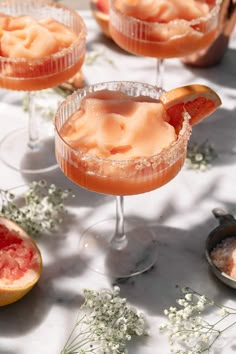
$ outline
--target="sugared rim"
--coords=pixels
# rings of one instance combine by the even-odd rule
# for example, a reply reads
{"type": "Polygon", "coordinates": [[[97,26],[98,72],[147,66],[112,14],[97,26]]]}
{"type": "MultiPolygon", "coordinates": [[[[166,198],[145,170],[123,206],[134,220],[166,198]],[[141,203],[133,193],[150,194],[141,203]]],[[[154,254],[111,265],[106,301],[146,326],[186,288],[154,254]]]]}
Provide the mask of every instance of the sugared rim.
{"type": "MultiPolygon", "coordinates": [[[[92,160],[98,163],[110,162],[111,164],[121,165],[140,162],[143,161],[147,161],[151,159],[158,159],[163,157],[166,153],[170,154],[176,150],[176,146],[180,145],[185,141],[189,139],[192,130],[190,122],[190,118],[189,114],[185,111],[183,111],[183,124],[181,129],[178,134],[176,141],[171,144],[168,148],[164,148],[162,151],[157,154],[149,156],[141,156],[137,158],[133,159],[117,160],[106,158],[99,157],[94,155],[90,153],[85,152],[82,150],[73,148],[68,142],[63,139],[57,126],[57,122],[60,118],[60,110],[67,104],[83,92],[88,93],[93,92],[91,89],[104,85],[104,87],[100,89],[109,88],[105,86],[117,83],[121,85],[141,85],[145,88],[154,90],[157,94],[157,98],[159,101],[160,94],[164,92],[163,89],[147,84],[141,82],[127,81],[109,81],[95,84],[85,87],[76,91],[67,97],[59,106],[55,115],[54,122],[56,133],[63,143],[72,151],[76,154],[82,154],[85,160],[92,160]]],[[[85,97],[86,95],[82,96],[85,97]]],[[[65,122],[69,117],[65,121],[65,122]]]]}
{"type": "Polygon", "coordinates": [[[0,54],[0,62],[6,62],[10,64],[13,63],[26,63],[29,65],[36,65],[42,60],[44,61],[56,59],[61,57],[73,51],[74,48],[80,45],[81,45],[81,41],[85,41],[87,34],[87,29],[83,19],[82,18],[76,11],[64,5],[45,0],[44,2],[43,0],[43,6],[49,6],[53,8],[58,8],[66,11],[72,14],[74,18],[78,19],[80,23],[81,27],[81,30],[78,36],[78,37],[70,46],[50,55],[45,56],[41,58],[30,59],[24,58],[13,58],[2,56],[0,54]]]}
{"type": "Polygon", "coordinates": [[[110,7],[114,12],[120,14],[118,15],[124,19],[124,21],[128,21],[136,23],[139,23],[148,27],[149,26],[157,25],[160,26],[172,25],[183,23],[181,24],[188,24],[189,26],[193,26],[198,24],[202,21],[204,21],[208,20],[213,17],[219,13],[220,7],[222,0],[215,0],[215,4],[208,14],[206,16],[202,16],[197,18],[190,21],[182,19],[176,19],[165,23],[159,22],[154,22],[156,21],[151,22],[139,19],[132,16],[129,16],[124,14],[114,7],[113,2],[114,1],[110,1],[110,7]]]}

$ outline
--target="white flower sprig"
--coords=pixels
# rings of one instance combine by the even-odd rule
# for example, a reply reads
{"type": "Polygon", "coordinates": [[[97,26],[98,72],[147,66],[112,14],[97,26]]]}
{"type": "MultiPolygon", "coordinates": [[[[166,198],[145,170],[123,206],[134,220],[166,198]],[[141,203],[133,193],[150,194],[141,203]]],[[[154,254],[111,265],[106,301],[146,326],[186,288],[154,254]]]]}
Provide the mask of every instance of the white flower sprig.
{"type": "Polygon", "coordinates": [[[80,354],[91,353],[114,354],[123,354],[127,353],[127,344],[132,338],[132,336],[142,336],[147,335],[147,325],[142,313],[138,313],[136,309],[132,307],[128,304],[126,299],[119,296],[120,292],[119,286],[112,289],[104,289],[100,291],[85,289],[83,292],[85,300],[80,309],[79,317],[61,353],[62,354],[80,354]]]}
{"type": "Polygon", "coordinates": [[[187,168],[195,170],[198,170],[203,172],[209,169],[212,165],[213,160],[217,159],[217,154],[212,144],[207,143],[209,142],[205,142],[201,144],[194,143],[188,146],[187,152],[186,163],[187,168]]]}
{"type": "Polygon", "coordinates": [[[164,310],[164,314],[168,317],[168,322],[160,326],[160,331],[167,334],[171,347],[171,353],[180,354],[193,354],[210,353],[210,350],[215,342],[221,334],[231,327],[236,324],[236,320],[227,325],[226,321],[229,317],[236,316],[236,309],[225,306],[221,306],[205,296],[198,293],[189,287],[181,288],[181,298],[177,299],[177,306],[172,306],[168,309],[164,310]],[[210,306],[217,310],[219,318],[213,323],[207,320],[206,311],[210,306]]]}
{"type": "Polygon", "coordinates": [[[22,196],[23,203],[19,203],[18,197],[14,194],[13,190],[0,190],[1,206],[0,215],[5,217],[15,222],[25,230],[30,236],[34,237],[46,232],[52,232],[56,230],[59,225],[63,222],[63,217],[65,213],[65,201],[71,194],[71,190],[60,188],[53,184],[48,185],[45,180],[33,181],[26,189],[22,196]]]}

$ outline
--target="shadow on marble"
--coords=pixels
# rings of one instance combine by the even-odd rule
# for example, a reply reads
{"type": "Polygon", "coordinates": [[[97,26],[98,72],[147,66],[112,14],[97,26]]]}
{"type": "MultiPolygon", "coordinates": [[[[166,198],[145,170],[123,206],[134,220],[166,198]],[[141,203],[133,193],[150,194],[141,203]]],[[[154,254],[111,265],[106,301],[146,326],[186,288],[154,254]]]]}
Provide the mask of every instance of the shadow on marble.
{"type": "MultiPolygon", "coordinates": [[[[7,348],[2,348],[0,345],[0,354],[16,354],[14,351],[6,349],[7,348]]],[[[21,354],[21,352],[16,353],[19,354],[21,354]]]]}
{"type": "Polygon", "coordinates": [[[73,255],[71,251],[71,253],[65,256],[61,256],[61,248],[57,253],[57,249],[50,249],[53,253],[53,259],[44,265],[43,273],[40,280],[41,282],[50,283],[50,281],[58,281],[58,279],[67,277],[69,278],[78,277],[82,276],[85,271],[86,271],[88,266],[86,261],[75,248],[73,255]]]}
{"type": "MultiPolygon", "coordinates": [[[[236,162],[236,144],[235,135],[236,127],[235,114],[233,110],[223,108],[219,108],[214,114],[199,124],[194,126],[191,138],[190,139],[190,143],[196,143],[201,144],[207,141],[208,143],[213,145],[216,152],[218,156],[213,162],[213,166],[220,166],[229,165],[236,162]]],[[[236,94],[235,97],[236,100],[236,94]]]]}
{"type": "Polygon", "coordinates": [[[46,297],[45,291],[36,285],[25,297],[13,304],[0,308],[0,330],[1,336],[10,337],[18,336],[28,332],[32,330],[36,327],[41,323],[47,315],[51,305],[48,301],[49,300],[45,301],[46,297]]]}
{"type": "Polygon", "coordinates": [[[83,297],[75,290],[69,289],[62,285],[60,277],[70,276],[77,276],[81,274],[83,265],[79,262],[77,257],[68,256],[68,258],[64,257],[52,264],[44,266],[43,273],[38,283],[26,296],[17,302],[7,306],[0,308],[0,332],[1,336],[10,337],[18,337],[32,331],[41,324],[48,315],[52,307],[55,305],[71,309],[72,313],[80,307],[83,301],[83,297]]]}
{"type": "MultiPolygon", "coordinates": [[[[209,218],[200,223],[191,229],[187,230],[164,226],[157,223],[150,223],[156,235],[159,244],[158,251],[158,258],[154,268],[143,274],[125,280],[121,279],[110,279],[110,283],[121,286],[121,296],[127,298],[130,303],[142,309],[152,316],[156,315],[161,316],[165,308],[168,308],[176,303],[176,299],[181,295],[176,286],[183,287],[187,286],[213,299],[217,303],[224,305],[225,301],[235,298],[235,291],[219,281],[212,273],[209,268],[205,255],[205,242],[210,231],[218,225],[213,216],[211,216],[209,210],[209,218]]],[[[229,204],[225,203],[225,208],[230,208],[229,204]]]]}

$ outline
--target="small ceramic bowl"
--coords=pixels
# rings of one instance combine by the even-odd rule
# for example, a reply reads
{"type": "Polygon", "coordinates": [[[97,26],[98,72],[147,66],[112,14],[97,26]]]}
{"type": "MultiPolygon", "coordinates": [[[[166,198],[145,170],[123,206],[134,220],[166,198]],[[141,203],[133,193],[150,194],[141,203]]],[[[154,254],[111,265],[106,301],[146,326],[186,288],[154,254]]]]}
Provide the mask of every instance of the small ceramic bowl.
{"type": "Polygon", "coordinates": [[[230,276],[224,272],[219,269],[213,262],[211,255],[212,250],[221,242],[227,238],[232,237],[236,237],[236,219],[224,209],[219,209],[217,208],[212,210],[215,217],[219,220],[220,225],[211,231],[207,238],[205,248],[205,254],[211,270],[215,274],[218,279],[228,286],[232,288],[236,289],[236,279],[230,276]]]}

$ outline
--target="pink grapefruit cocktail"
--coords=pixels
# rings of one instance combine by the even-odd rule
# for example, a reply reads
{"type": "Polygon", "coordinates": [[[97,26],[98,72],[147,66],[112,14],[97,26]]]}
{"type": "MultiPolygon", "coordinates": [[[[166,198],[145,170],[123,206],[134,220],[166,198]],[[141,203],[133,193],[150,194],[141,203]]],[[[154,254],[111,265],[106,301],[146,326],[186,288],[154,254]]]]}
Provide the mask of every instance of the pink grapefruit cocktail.
{"type": "Polygon", "coordinates": [[[177,175],[184,163],[187,145],[191,129],[187,120],[184,123],[180,133],[168,122],[168,118],[161,103],[157,99],[159,92],[152,87],[151,96],[145,96],[145,91],[149,89],[149,85],[132,84],[128,85],[130,92],[141,92],[133,95],[125,91],[116,91],[112,89],[120,86],[115,83],[109,83],[107,89],[102,89],[103,85],[96,85],[92,87],[92,93],[80,92],[69,97],[59,109],[56,118],[56,154],[59,165],[68,178],[83,187],[96,192],[115,195],[130,195],[148,192],[164,185],[177,175]]]}

